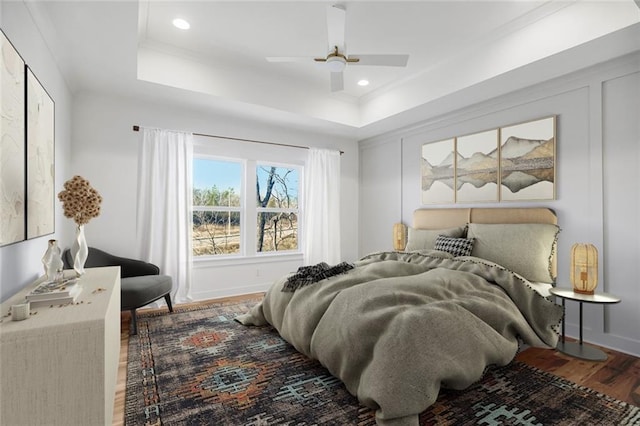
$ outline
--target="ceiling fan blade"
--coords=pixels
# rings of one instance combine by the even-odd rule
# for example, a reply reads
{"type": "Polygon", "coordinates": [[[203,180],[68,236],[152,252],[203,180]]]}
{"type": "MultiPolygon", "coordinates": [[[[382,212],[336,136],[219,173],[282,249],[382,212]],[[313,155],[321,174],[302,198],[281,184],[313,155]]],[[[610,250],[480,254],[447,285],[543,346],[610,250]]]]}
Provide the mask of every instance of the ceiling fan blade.
{"type": "Polygon", "coordinates": [[[314,58],[310,56],[297,56],[295,57],[266,57],[266,61],[274,63],[287,62],[313,62],[314,58]]]}
{"type": "Polygon", "coordinates": [[[357,62],[349,62],[349,65],[361,65],[384,66],[388,66],[405,67],[407,64],[410,55],[400,54],[382,54],[378,55],[374,54],[368,55],[359,55],[355,54],[353,55],[349,55],[349,60],[356,59],[360,60],[357,62]]]}
{"type": "Polygon", "coordinates": [[[335,5],[327,6],[327,19],[328,41],[328,51],[332,52],[337,45],[339,52],[344,52],[345,48],[345,34],[346,12],[343,6],[335,5]]]}
{"type": "Polygon", "coordinates": [[[331,72],[330,74],[331,90],[333,92],[341,91],[344,89],[343,74],[342,72],[331,72]]]}

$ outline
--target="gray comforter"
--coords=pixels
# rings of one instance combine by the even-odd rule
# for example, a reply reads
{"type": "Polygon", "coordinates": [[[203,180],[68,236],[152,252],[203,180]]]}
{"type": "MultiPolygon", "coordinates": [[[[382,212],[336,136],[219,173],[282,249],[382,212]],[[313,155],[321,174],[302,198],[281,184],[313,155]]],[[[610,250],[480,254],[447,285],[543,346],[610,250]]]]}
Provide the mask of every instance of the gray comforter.
{"type": "Polygon", "coordinates": [[[275,283],[267,293],[263,301],[237,320],[246,325],[273,325],[284,339],[305,355],[318,360],[335,376],[341,379],[351,393],[357,396],[361,403],[376,410],[376,422],[381,425],[418,425],[418,414],[435,402],[441,387],[464,389],[480,379],[487,365],[506,365],[514,358],[518,348],[518,337],[531,346],[554,347],[558,338],[557,327],[562,315],[561,308],[529,287],[527,281],[501,267],[473,258],[461,259],[446,259],[415,253],[384,252],[367,256],[357,262],[354,270],[299,289],[293,293],[281,291],[287,277],[275,283]]]}

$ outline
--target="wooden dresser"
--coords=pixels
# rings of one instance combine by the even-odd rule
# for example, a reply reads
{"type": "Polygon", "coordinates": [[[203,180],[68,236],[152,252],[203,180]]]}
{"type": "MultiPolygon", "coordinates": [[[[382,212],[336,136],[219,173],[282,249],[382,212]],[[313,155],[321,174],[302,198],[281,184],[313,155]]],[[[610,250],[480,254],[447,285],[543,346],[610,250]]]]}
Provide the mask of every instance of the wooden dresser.
{"type": "Polygon", "coordinates": [[[84,288],[74,304],[60,307],[47,305],[33,308],[28,319],[21,321],[12,321],[8,313],[11,305],[22,303],[25,295],[34,286],[29,286],[0,305],[2,320],[0,324],[0,425],[111,425],[120,347],[120,268],[116,267],[89,268],[79,281],[84,288]]]}

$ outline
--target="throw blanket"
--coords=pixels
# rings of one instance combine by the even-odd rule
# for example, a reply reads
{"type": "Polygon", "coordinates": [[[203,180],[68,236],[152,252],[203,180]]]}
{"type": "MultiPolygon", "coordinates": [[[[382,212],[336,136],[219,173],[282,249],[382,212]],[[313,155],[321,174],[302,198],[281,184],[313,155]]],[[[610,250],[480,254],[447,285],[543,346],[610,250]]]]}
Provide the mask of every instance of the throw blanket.
{"type": "Polygon", "coordinates": [[[366,256],[356,263],[353,270],[292,292],[281,292],[286,277],[274,283],[262,302],[236,320],[246,325],[265,325],[269,323],[277,329],[281,336],[308,357],[316,359],[344,383],[349,392],[357,396],[362,404],[376,410],[376,420],[379,425],[418,425],[418,414],[435,402],[441,386],[456,389],[464,389],[480,379],[486,367],[491,364],[506,365],[514,358],[518,348],[518,336],[531,346],[554,347],[558,340],[557,326],[562,316],[562,309],[533,290],[523,278],[497,265],[473,258],[457,259],[444,259],[416,253],[385,252],[366,256]]]}
{"type": "Polygon", "coordinates": [[[315,283],[333,276],[345,273],[351,269],[353,269],[353,265],[346,262],[342,262],[332,267],[330,267],[327,263],[323,262],[316,265],[299,267],[296,273],[288,277],[281,291],[290,291],[292,292],[304,286],[315,283]]]}

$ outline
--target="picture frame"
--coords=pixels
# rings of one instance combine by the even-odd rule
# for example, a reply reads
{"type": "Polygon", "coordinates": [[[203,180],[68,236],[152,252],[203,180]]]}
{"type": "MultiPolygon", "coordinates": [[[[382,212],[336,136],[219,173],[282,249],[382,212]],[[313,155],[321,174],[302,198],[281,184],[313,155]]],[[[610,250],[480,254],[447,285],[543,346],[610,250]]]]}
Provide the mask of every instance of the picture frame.
{"type": "Polygon", "coordinates": [[[522,201],[555,200],[555,190],[556,173],[555,158],[556,132],[556,116],[551,116],[543,118],[500,128],[500,201],[522,201]]]}
{"type": "Polygon", "coordinates": [[[497,129],[485,131],[456,138],[456,166],[455,170],[456,188],[456,203],[489,202],[496,202],[499,198],[499,133],[497,129]]]}
{"type": "Polygon", "coordinates": [[[2,61],[0,68],[0,110],[1,114],[0,127],[0,215],[2,219],[0,223],[0,247],[26,240],[26,175],[25,156],[26,152],[25,115],[25,62],[3,32],[0,31],[0,50],[2,61]]]}
{"type": "Polygon", "coordinates": [[[27,148],[26,153],[27,183],[27,222],[26,226],[27,240],[50,234],[55,233],[55,103],[28,65],[26,71],[26,92],[27,148]]]}
{"type": "Polygon", "coordinates": [[[557,116],[553,115],[538,119],[438,141],[423,144],[421,150],[421,186],[422,204],[478,203],[482,202],[523,201],[556,200],[556,136],[557,116]]]}
{"type": "Polygon", "coordinates": [[[451,138],[431,143],[426,143],[422,145],[421,163],[421,191],[423,204],[434,204],[455,203],[455,138],[451,138]]]}

